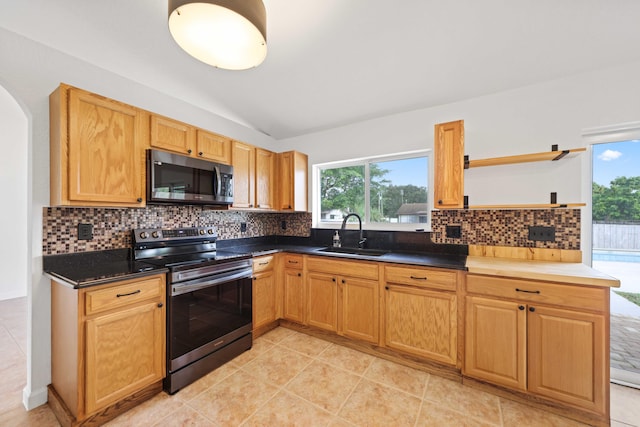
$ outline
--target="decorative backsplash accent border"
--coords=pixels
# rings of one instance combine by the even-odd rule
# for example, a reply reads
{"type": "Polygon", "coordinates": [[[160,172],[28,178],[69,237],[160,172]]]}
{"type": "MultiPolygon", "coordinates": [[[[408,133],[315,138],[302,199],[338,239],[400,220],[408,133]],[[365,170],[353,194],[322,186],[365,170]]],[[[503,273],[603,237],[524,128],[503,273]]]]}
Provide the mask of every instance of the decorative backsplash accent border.
{"type": "Polygon", "coordinates": [[[432,210],[432,239],[434,243],[444,243],[472,245],[548,248],[555,249],[580,250],[581,214],[580,209],[531,209],[527,210],[432,210]],[[528,239],[528,226],[555,226],[555,241],[551,242],[532,241],[528,239]],[[462,230],[461,238],[446,238],[446,225],[460,225],[462,230]]]}
{"type": "Polygon", "coordinates": [[[312,217],[310,213],[281,213],[241,211],[224,211],[194,206],[151,206],[144,208],[83,208],[47,207],[43,209],[43,255],[49,255],[124,248],[131,248],[131,230],[135,228],[208,226],[212,225],[217,228],[219,240],[276,235],[308,237],[311,227],[312,217]],[[78,223],[93,224],[93,240],[78,240],[78,223]],[[243,222],[247,224],[247,232],[241,232],[239,226],[243,222]],[[282,229],[283,221],[286,227],[282,229]]]}

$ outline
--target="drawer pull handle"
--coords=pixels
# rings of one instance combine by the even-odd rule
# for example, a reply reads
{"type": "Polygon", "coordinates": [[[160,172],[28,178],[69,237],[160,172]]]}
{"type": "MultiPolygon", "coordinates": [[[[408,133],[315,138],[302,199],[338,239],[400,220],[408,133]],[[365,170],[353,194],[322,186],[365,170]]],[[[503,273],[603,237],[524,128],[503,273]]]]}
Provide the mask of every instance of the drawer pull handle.
{"type": "Polygon", "coordinates": [[[298,261],[296,261],[288,260],[288,263],[293,264],[298,264],[298,261]]]}
{"type": "Polygon", "coordinates": [[[117,297],[118,298],[126,296],[128,296],[140,293],[141,291],[142,290],[137,290],[132,292],[123,294],[118,294],[116,295],[117,297]]]}
{"type": "Polygon", "coordinates": [[[411,275],[410,278],[416,280],[427,280],[427,279],[426,275],[425,277],[419,277],[411,275]]]}
{"type": "Polygon", "coordinates": [[[542,293],[538,290],[533,291],[527,290],[516,288],[516,292],[530,293],[535,294],[539,294],[542,293]]]}
{"type": "Polygon", "coordinates": [[[268,265],[269,264],[268,260],[267,262],[260,262],[259,265],[268,265]]]}

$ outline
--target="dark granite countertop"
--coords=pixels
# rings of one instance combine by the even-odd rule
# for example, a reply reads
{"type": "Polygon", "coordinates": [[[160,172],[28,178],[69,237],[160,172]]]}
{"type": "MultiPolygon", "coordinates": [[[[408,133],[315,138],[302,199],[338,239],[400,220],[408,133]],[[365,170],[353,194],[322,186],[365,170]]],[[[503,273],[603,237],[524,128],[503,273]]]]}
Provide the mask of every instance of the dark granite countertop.
{"type": "Polygon", "coordinates": [[[129,256],[130,251],[126,249],[118,249],[114,250],[96,251],[70,254],[43,256],[43,269],[45,274],[57,281],[77,289],[92,286],[123,280],[152,275],[166,273],[167,269],[131,260],[129,256]]]}
{"type": "Polygon", "coordinates": [[[324,252],[327,246],[311,246],[273,243],[275,244],[258,244],[231,246],[225,249],[226,250],[242,253],[250,253],[254,256],[266,255],[279,252],[285,252],[350,259],[405,264],[438,268],[443,268],[459,270],[466,270],[466,255],[441,253],[420,253],[396,251],[389,251],[381,255],[374,255],[342,253],[324,252]]]}
{"type": "MultiPolygon", "coordinates": [[[[323,252],[329,245],[334,230],[312,229],[311,237],[298,237],[276,236],[227,240],[218,240],[218,249],[238,253],[248,253],[257,256],[280,252],[286,252],[346,259],[363,260],[459,270],[467,270],[466,263],[468,248],[462,245],[444,245],[431,243],[429,233],[389,232],[377,232],[367,231],[367,248],[385,253],[377,255],[323,252]]],[[[45,274],[57,281],[75,288],[83,288],[133,278],[166,273],[168,269],[141,262],[131,260],[129,248],[111,250],[44,256],[43,267],[45,274]]],[[[342,232],[344,248],[354,247],[358,237],[358,231],[347,230],[342,232]]]]}

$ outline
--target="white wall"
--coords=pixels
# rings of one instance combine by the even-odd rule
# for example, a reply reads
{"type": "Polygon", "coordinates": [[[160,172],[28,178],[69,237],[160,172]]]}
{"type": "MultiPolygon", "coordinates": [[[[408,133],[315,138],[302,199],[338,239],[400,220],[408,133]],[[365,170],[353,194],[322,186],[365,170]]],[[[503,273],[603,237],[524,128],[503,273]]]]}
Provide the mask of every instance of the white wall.
{"type": "Polygon", "coordinates": [[[3,184],[3,204],[0,210],[0,224],[2,228],[3,241],[10,244],[0,245],[0,269],[3,273],[0,277],[0,300],[22,297],[27,295],[27,166],[28,127],[26,115],[12,96],[0,86],[0,152],[4,153],[0,158],[0,180],[3,184]]]}
{"type": "Polygon", "coordinates": [[[27,385],[23,393],[23,403],[30,409],[46,402],[46,387],[50,382],[50,283],[42,273],[42,208],[49,205],[49,115],[48,96],[62,82],[66,83],[210,130],[268,149],[275,149],[272,138],[139,84],[3,29],[0,30],[0,84],[19,102],[26,114],[28,123],[29,141],[27,164],[30,194],[27,209],[27,268],[30,272],[27,288],[29,307],[27,355],[27,385]]]}
{"type": "MultiPolygon", "coordinates": [[[[433,147],[433,126],[437,123],[461,119],[465,120],[465,152],[473,159],[549,151],[552,144],[558,144],[560,149],[583,147],[582,129],[640,120],[640,61],[625,67],[612,68],[450,104],[393,115],[317,133],[279,141],[281,150],[296,149],[307,153],[311,164],[362,157],[366,154],[378,155],[433,147]]],[[[465,171],[465,194],[470,195],[470,204],[549,203],[549,192],[556,191],[560,202],[586,202],[589,196],[581,185],[583,162],[577,157],[557,162],[534,163],[472,169],[465,171]]]]}

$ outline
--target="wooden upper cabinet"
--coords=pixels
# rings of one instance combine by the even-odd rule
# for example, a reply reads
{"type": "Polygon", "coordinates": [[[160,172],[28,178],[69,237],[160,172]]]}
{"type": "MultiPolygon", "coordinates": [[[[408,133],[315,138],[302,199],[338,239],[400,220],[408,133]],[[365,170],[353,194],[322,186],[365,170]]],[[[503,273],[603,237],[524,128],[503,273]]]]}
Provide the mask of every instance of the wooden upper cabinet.
{"type": "Polygon", "coordinates": [[[233,208],[247,208],[271,210],[275,208],[274,198],[275,194],[275,172],[276,160],[275,153],[237,141],[232,141],[232,164],[234,168],[234,199],[233,208]]]}
{"type": "Polygon", "coordinates": [[[51,205],[92,206],[144,206],[144,147],[143,140],[145,136],[142,112],[134,107],[82,90],[65,85],[61,85],[50,97],[50,165],[51,205]]]}
{"type": "Polygon", "coordinates": [[[187,124],[168,118],[156,115],[151,115],[150,124],[150,147],[157,148],[185,155],[191,155],[196,148],[195,139],[196,132],[195,128],[187,124]]]}
{"type": "Polygon", "coordinates": [[[278,182],[279,186],[278,209],[288,211],[308,211],[308,155],[295,151],[278,153],[278,182]]]}
{"type": "Polygon", "coordinates": [[[436,208],[452,209],[464,207],[464,120],[459,120],[435,125],[434,146],[434,202],[436,208]]]}
{"type": "Polygon", "coordinates": [[[274,186],[275,182],[274,178],[275,170],[275,153],[260,148],[256,148],[255,156],[256,160],[256,168],[255,177],[256,181],[255,186],[255,194],[256,208],[263,209],[274,209],[274,186]]]}
{"type": "Polygon", "coordinates": [[[197,156],[200,158],[225,164],[231,164],[231,139],[227,137],[210,132],[199,129],[197,131],[197,156]]]}
{"type": "Polygon", "coordinates": [[[234,184],[234,198],[233,207],[240,208],[253,208],[255,203],[255,147],[238,141],[233,141],[232,146],[232,163],[234,170],[234,174],[233,178],[234,184]]]}

